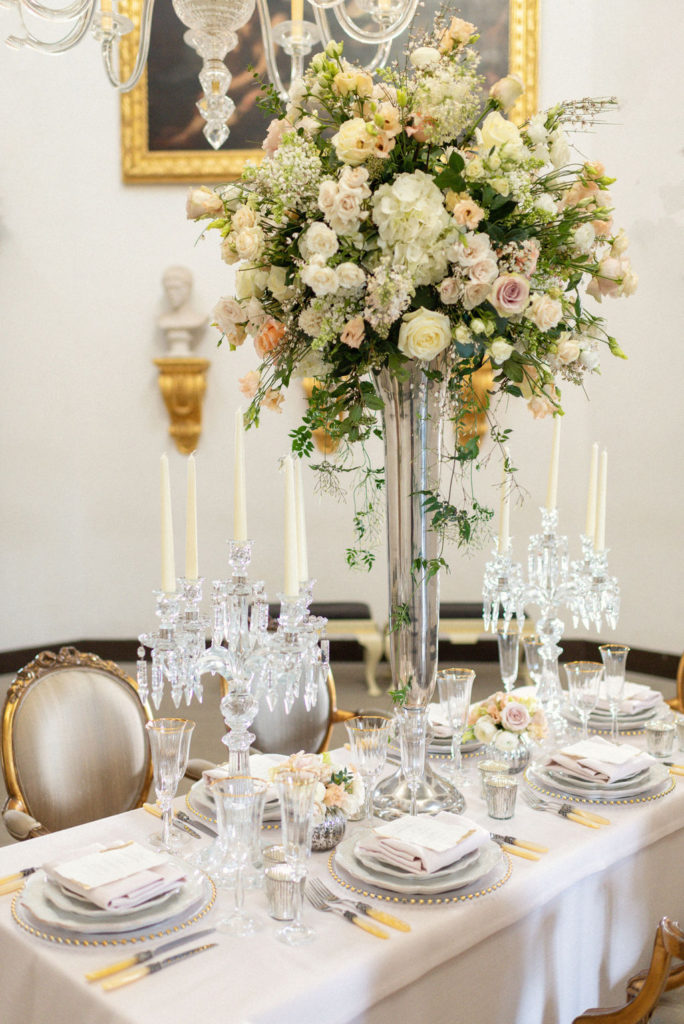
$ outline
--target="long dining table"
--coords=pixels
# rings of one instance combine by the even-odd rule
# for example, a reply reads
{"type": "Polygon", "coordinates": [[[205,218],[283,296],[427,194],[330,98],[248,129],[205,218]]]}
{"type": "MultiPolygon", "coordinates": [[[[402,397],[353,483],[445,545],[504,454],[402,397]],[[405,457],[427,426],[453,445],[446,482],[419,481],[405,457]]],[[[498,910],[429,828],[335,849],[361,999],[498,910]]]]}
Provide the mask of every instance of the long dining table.
{"type": "MultiPolygon", "coordinates": [[[[684,888],[680,881],[684,847],[684,777],[673,778],[673,791],[654,800],[597,808],[612,824],[590,829],[556,814],[536,812],[519,799],[514,817],[507,821],[492,821],[474,784],[467,791],[467,815],[484,826],[549,847],[537,862],[509,856],[501,885],[446,905],[372,902],[409,922],[410,933],[395,931],[384,941],[362,931],[336,915],[305,909],[306,919],[318,932],[312,944],[291,948],[274,938],[278,924],[268,916],[263,889],[246,895],[261,924],[258,933],[242,939],[216,932],[214,949],[111,993],[85,980],[85,973],[122,958],[131,947],[89,948],[61,946],[24,931],[12,918],[10,894],[0,898],[0,1019],[3,1024],[189,1024],[394,1024],[399,1019],[447,1024],[568,1024],[587,1007],[623,1004],[626,978],[647,964],[657,923],[664,914],[684,920],[684,888]]],[[[51,860],[95,841],[145,840],[159,824],[141,809],[0,849],[0,876],[51,860]]],[[[344,893],[331,874],[330,854],[314,853],[309,872],[344,893]]],[[[232,897],[220,892],[215,907],[193,928],[207,928],[232,897]]],[[[277,842],[278,831],[269,831],[266,839],[277,842]]]]}

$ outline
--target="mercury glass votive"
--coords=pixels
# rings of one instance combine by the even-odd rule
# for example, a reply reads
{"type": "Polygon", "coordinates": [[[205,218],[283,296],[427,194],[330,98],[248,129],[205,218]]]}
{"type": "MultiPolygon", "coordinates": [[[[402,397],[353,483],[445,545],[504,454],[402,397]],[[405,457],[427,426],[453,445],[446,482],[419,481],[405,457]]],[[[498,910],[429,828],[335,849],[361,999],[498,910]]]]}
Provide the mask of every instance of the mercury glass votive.
{"type": "Polygon", "coordinates": [[[657,719],[645,723],[645,729],[647,741],[647,749],[650,754],[657,757],[663,757],[671,755],[674,749],[675,733],[675,725],[673,721],[662,719],[657,719]]]}
{"type": "Polygon", "coordinates": [[[266,867],[265,874],[265,886],[269,915],[274,919],[280,921],[292,921],[295,916],[296,890],[298,885],[303,887],[303,880],[298,883],[295,879],[293,870],[288,864],[284,863],[273,863],[266,867]]]}
{"type": "Polygon", "coordinates": [[[507,775],[491,774],[485,777],[484,787],[485,793],[485,800],[489,817],[496,819],[510,819],[514,816],[517,792],[517,778],[507,775]]]}
{"type": "Polygon", "coordinates": [[[482,799],[486,800],[485,787],[486,780],[493,775],[501,775],[506,776],[508,773],[508,767],[506,763],[501,762],[489,759],[482,762],[478,765],[478,769],[480,777],[482,799]]]}

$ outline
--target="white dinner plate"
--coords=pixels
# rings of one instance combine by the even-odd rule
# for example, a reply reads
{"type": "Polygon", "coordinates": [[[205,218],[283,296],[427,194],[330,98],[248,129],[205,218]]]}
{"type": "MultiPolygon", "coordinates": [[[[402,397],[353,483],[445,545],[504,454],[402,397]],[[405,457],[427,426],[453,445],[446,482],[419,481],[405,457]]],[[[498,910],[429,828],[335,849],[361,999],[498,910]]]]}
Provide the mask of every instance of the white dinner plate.
{"type": "MultiPolygon", "coordinates": [[[[416,876],[395,865],[386,863],[381,859],[359,848],[359,841],[357,837],[357,844],[354,850],[355,857],[368,868],[406,880],[416,876]]],[[[479,850],[473,850],[457,862],[458,869],[465,869],[479,858],[479,850]]],[[[431,873],[430,878],[436,878],[454,874],[457,865],[453,863],[441,869],[431,873]]]]}
{"type": "Polygon", "coordinates": [[[27,880],[19,902],[26,913],[39,924],[67,932],[77,932],[81,934],[119,934],[157,926],[163,921],[181,916],[188,916],[195,912],[206,898],[208,879],[201,872],[192,872],[180,890],[161,906],[143,906],[130,910],[126,915],[114,915],[102,910],[102,916],[85,916],[78,910],[68,911],[56,906],[47,896],[47,887],[51,884],[42,871],[38,871],[27,880]]]}
{"type": "MultiPolygon", "coordinates": [[[[193,784],[186,796],[188,808],[199,816],[217,824],[215,803],[201,779],[193,784]]],[[[265,804],[263,820],[268,821],[280,820],[280,802],[276,799],[265,804]]]]}
{"type": "Polygon", "coordinates": [[[500,847],[492,841],[487,841],[480,850],[477,859],[464,867],[456,866],[451,874],[447,874],[436,877],[432,875],[413,875],[400,878],[385,871],[369,867],[362,863],[355,854],[354,849],[359,839],[358,833],[343,840],[335,850],[335,863],[338,869],[345,871],[350,876],[367,884],[380,887],[388,891],[403,894],[432,895],[459,889],[475,883],[495,869],[500,863],[504,856],[500,847]]]}
{"type": "MultiPolygon", "coordinates": [[[[638,729],[647,721],[653,718],[659,710],[659,704],[630,715],[624,714],[618,714],[617,724],[620,731],[638,729]]],[[[612,719],[610,715],[596,710],[589,716],[588,723],[591,728],[602,730],[610,730],[612,719]]],[[[573,724],[580,725],[581,721],[575,710],[567,705],[563,710],[564,717],[573,724]]]]}
{"type": "Polygon", "coordinates": [[[577,780],[572,781],[565,779],[562,783],[550,775],[547,769],[536,766],[527,770],[535,781],[546,789],[554,790],[591,799],[605,800],[620,799],[642,795],[669,780],[669,772],[667,767],[658,763],[651,766],[646,774],[622,788],[615,788],[616,784],[597,784],[593,789],[588,789],[577,780]]]}

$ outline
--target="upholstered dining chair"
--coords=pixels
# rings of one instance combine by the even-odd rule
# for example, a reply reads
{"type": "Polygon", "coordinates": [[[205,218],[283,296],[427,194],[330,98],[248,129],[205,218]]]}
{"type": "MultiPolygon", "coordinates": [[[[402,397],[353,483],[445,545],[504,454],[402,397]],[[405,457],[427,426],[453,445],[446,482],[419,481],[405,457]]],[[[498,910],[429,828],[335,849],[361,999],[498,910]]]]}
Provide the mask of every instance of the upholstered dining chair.
{"type": "Polygon", "coordinates": [[[45,650],[17,674],[9,688],[2,713],[1,764],[8,796],[3,811],[4,823],[13,839],[26,839],[138,807],[145,801],[152,776],[151,758],[144,724],[151,716],[139,700],[135,683],[115,664],[67,646],[56,653],[45,650]]]}
{"type": "Polygon", "coordinates": [[[644,1024],[649,1021],[653,1024],[680,1024],[684,1018],[684,1008],[681,1002],[675,1007],[671,1002],[668,1008],[666,996],[663,1001],[663,993],[669,988],[675,988],[684,984],[684,971],[681,965],[671,972],[672,959],[684,959],[684,934],[675,921],[665,917],[658,924],[650,964],[647,970],[632,978],[628,984],[627,994],[630,1001],[622,1007],[588,1010],[574,1020],[573,1024],[644,1024]]]}
{"type": "Polygon", "coordinates": [[[684,713],[684,653],[679,661],[676,678],[676,697],[667,702],[673,710],[684,713]]]}

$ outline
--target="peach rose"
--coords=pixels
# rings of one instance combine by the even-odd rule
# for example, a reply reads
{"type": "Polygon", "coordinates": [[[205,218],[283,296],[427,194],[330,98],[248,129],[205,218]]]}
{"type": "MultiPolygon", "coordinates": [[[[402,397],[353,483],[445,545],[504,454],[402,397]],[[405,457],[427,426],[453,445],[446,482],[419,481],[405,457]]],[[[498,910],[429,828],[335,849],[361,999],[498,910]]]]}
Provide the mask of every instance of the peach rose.
{"type": "Polygon", "coordinates": [[[526,405],[535,419],[541,419],[556,412],[556,408],[551,401],[546,395],[534,395],[526,405]]]}
{"type": "Polygon", "coordinates": [[[544,293],[534,293],[531,298],[526,314],[527,319],[531,320],[540,331],[546,332],[555,327],[563,317],[563,308],[561,302],[544,293]]]}
{"type": "Polygon", "coordinates": [[[510,74],[499,80],[490,88],[489,96],[498,101],[505,113],[509,111],[524,91],[524,87],[520,77],[516,74],[510,74]]]}
{"type": "Polygon", "coordinates": [[[224,215],[224,207],[221,199],[212,189],[203,186],[199,187],[193,187],[188,190],[186,201],[186,218],[195,220],[206,217],[218,217],[224,215]]]}
{"type": "Polygon", "coordinates": [[[484,210],[470,198],[461,200],[455,204],[452,212],[455,222],[460,226],[473,230],[477,228],[484,215],[484,210]]]}
{"type": "Polygon", "coordinates": [[[465,45],[477,31],[475,25],[464,20],[458,17],[453,17],[450,24],[442,34],[439,45],[439,49],[441,53],[449,53],[455,46],[459,48],[465,45]]]}
{"type": "Polygon", "coordinates": [[[263,406],[271,411],[281,413],[281,406],[284,401],[284,396],[280,392],[273,389],[268,389],[264,396],[262,403],[263,406]]]}
{"type": "Polygon", "coordinates": [[[342,343],[353,349],[358,349],[364,340],[365,334],[365,325],[362,317],[358,316],[352,319],[346,324],[341,333],[340,338],[342,343]]]}
{"type": "Polygon", "coordinates": [[[253,399],[258,389],[260,378],[259,371],[251,370],[243,377],[239,379],[239,389],[244,396],[249,399],[253,399]]]}
{"type": "Polygon", "coordinates": [[[254,347],[259,358],[263,360],[267,354],[271,352],[277,347],[285,333],[285,328],[283,324],[270,317],[269,317],[254,340],[254,347]]]}
{"type": "Polygon", "coordinates": [[[323,804],[327,807],[341,807],[345,801],[346,793],[343,787],[337,784],[331,783],[326,789],[323,804]]]}

